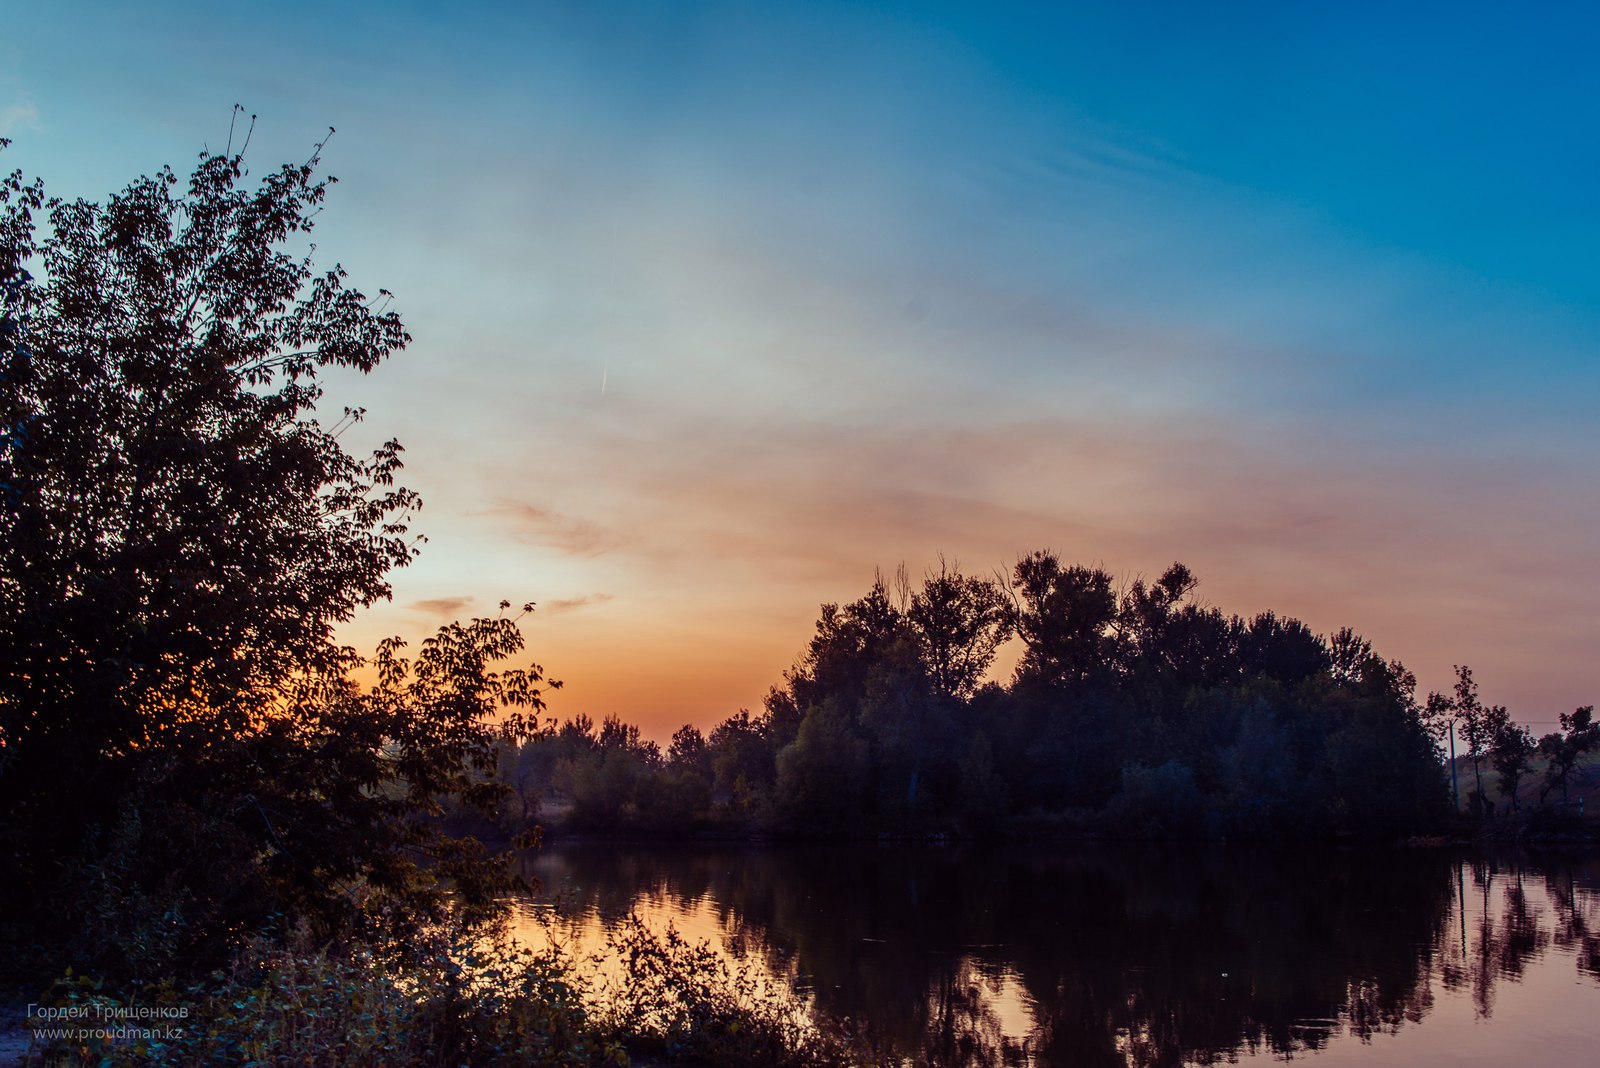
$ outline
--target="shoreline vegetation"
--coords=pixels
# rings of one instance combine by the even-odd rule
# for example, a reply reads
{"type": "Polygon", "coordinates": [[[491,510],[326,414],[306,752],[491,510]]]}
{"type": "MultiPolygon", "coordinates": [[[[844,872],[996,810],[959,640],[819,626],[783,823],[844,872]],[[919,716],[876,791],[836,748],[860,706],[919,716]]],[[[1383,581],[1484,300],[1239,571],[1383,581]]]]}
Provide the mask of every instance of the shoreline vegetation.
{"type": "Polygon", "coordinates": [[[487,840],[529,847],[559,810],[561,833],[751,833],[792,836],[1100,835],[1151,838],[1450,838],[1471,828],[1579,835],[1599,729],[1585,707],[1537,743],[1499,706],[1485,706],[1466,666],[1452,694],[1417,695],[1415,676],[1348,629],[1325,638],[1273,612],[1246,619],[1203,605],[1183,564],[1121,588],[1108,572],[1037,551],[990,578],[942,563],[916,582],[902,569],[847,605],[824,605],[811,642],[755,715],[740,710],[707,734],[686,725],[664,751],[619,719],[546,721],[544,671],[525,661],[517,614],[446,624],[411,654],[394,638],[367,656],[336,641],[337,627],[391,592],[387,576],[418,553],[398,441],[352,456],[339,442],[362,411],[319,422],[320,375],[374,370],[411,341],[385,290],[371,298],[303,252],[333,180],[317,176],[319,151],[246,184],[242,127],[183,179],[167,168],[98,203],[55,199],[17,171],[0,180],[0,861],[0,979],[56,1022],[116,1021],[104,1039],[69,1028],[34,1051],[44,1064],[824,1065],[871,1058],[797,1026],[790,1011],[669,936],[637,931],[614,950],[639,971],[612,1001],[591,1002],[569,964],[517,954],[492,939],[515,876],[487,840]],[[1462,743],[1468,767],[1454,807],[1440,737],[1462,743]],[[188,1011],[180,1035],[143,1035],[144,1010],[188,1011]],[[998,648],[1013,639],[1025,650],[1009,682],[987,681],[998,648]],[[1496,814],[1493,783],[1512,811],[1496,814]]]}
{"type": "Polygon", "coordinates": [[[1480,836],[1584,839],[1595,834],[1583,807],[1598,778],[1594,756],[1600,733],[1589,706],[1561,716],[1561,729],[1536,741],[1501,707],[1483,703],[1470,667],[1458,667],[1455,691],[1418,698],[1415,676],[1348,629],[1323,638],[1295,619],[1268,612],[1247,620],[1195,602],[1196,578],[1177,563],[1152,584],[1138,578],[1119,593],[1104,569],[1065,565],[1043,550],[1020,559],[1010,573],[980,578],[943,564],[914,585],[903,569],[849,605],[824,604],[810,644],[754,716],[742,709],[706,734],[690,724],[677,731],[666,751],[617,717],[549,723],[498,756],[497,774],[511,793],[497,822],[458,808],[446,820],[455,832],[502,839],[537,825],[562,836],[619,834],[720,837],[1298,839],[1462,840],[1480,836]],[[1009,682],[983,681],[999,645],[1015,635],[1026,648],[1009,682]],[[1462,749],[1452,773],[1442,749],[1448,737],[1462,749]]]}

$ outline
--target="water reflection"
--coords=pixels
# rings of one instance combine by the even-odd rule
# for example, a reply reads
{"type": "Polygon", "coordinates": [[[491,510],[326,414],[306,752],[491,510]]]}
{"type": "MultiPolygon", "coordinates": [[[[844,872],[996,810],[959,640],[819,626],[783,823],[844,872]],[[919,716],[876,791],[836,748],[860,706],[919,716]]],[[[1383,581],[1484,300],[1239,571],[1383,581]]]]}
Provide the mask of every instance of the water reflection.
{"type": "MultiPolygon", "coordinates": [[[[1470,999],[1472,1020],[1489,1020],[1505,984],[1582,984],[1579,994],[1600,1011],[1600,857],[1511,854],[1465,858],[1427,850],[1105,847],[1061,849],[815,846],[652,849],[611,844],[561,848],[525,858],[526,871],[563,898],[573,937],[637,911],[758,964],[808,997],[816,1018],[895,1058],[928,1064],[1161,1066],[1310,1053],[1428,1027],[1438,999],[1470,999]]],[[[1513,1042],[1517,1026],[1539,1027],[1520,1010],[1512,1028],[1496,1027],[1495,1040],[1513,1042]]],[[[1571,989],[1550,998],[1553,1012],[1569,1012],[1571,989]]],[[[1577,1029],[1586,1047],[1600,1034],[1577,1029]]]]}

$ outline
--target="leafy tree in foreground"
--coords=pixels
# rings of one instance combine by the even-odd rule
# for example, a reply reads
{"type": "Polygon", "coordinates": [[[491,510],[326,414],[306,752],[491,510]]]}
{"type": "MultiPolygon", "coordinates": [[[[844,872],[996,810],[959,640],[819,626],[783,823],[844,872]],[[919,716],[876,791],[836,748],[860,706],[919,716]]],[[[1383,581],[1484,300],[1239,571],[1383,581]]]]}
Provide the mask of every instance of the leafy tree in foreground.
{"type": "MultiPolygon", "coordinates": [[[[426,818],[446,795],[490,803],[496,791],[468,772],[492,769],[496,733],[486,721],[504,705],[540,709],[539,671],[492,671],[522,646],[514,619],[447,626],[408,663],[389,642],[373,662],[379,682],[362,690],[349,677],[364,661],[333,641],[333,627],[390,592],[385,575],[416,552],[406,527],[419,499],[396,483],[401,447],[391,440],[364,458],[345,452],[338,435],[361,411],[328,428],[315,419],[320,374],[331,367],[369,372],[410,340],[384,293],[374,301],[287,248],[310,232],[332,179],[316,177],[317,155],[246,184],[242,153],[203,154],[186,184],[167,168],[98,203],[52,199],[14,172],[0,184],[0,558],[0,845],[2,934],[43,942],[70,931],[93,951],[119,946],[128,968],[194,953],[196,941],[241,931],[272,911],[305,910],[328,921],[381,890],[414,894],[417,858],[445,862],[466,877],[469,850],[433,838],[426,818]]],[[[525,732],[529,719],[514,714],[504,730],[525,732]]]]}

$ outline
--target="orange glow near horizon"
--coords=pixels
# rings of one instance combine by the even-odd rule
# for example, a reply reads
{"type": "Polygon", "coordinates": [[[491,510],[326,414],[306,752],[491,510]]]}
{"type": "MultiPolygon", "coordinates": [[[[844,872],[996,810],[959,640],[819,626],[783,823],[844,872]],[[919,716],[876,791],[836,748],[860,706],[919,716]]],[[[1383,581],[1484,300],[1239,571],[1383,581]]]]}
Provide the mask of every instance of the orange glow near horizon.
{"type": "MultiPolygon", "coordinates": [[[[704,606],[634,604],[622,593],[595,602],[536,613],[522,624],[528,648],[511,667],[536,662],[564,687],[547,693],[547,718],[561,721],[583,713],[596,722],[616,714],[662,745],[686,722],[707,731],[743,707],[758,713],[768,689],[779,684],[810,641],[820,603],[850,601],[868,592],[875,570],[869,564],[817,583],[817,592],[804,601],[791,580],[740,584],[748,603],[704,606]],[[771,611],[772,602],[783,602],[787,612],[771,611]]],[[[1119,570],[1111,557],[1082,553],[1065,559],[1104,566],[1125,583],[1140,574],[1150,577],[1178,558],[1190,566],[1200,578],[1199,601],[1247,617],[1268,610],[1302,619],[1322,635],[1348,625],[1368,638],[1385,658],[1400,659],[1420,676],[1419,697],[1431,689],[1448,690],[1454,664],[1468,662],[1476,668],[1487,698],[1512,705],[1513,715],[1543,732],[1559,713],[1592,700],[1555,668],[1583,655],[1584,632],[1576,631],[1534,656],[1528,648],[1503,642],[1506,620],[1491,608],[1499,592],[1492,583],[1457,587],[1445,599],[1403,583],[1407,573],[1418,584],[1439,579],[1417,572],[1410,555],[1389,563],[1358,558],[1344,560],[1337,581],[1306,566],[1305,556],[1288,550],[1223,542],[1196,553],[1143,554],[1148,564],[1136,570],[1119,570]],[[1244,563],[1254,564],[1245,574],[1229,573],[1244,563]]],[[[401,633],[414,645],[430,632],[418,609],[398,602],[349,626],[341,638],[365,648],[387,633],[401,633]]],[[[1022,649],[1015,639],[1003,646],[989,677],[1006,682],[1022,649]]],[[[421,602],[425,610],[456,609],[459,616],[493,612],[493,606],[466,598],[442,606],[421,602]]],[[[973,553],[959,558],[967,572],[988,573],[1015,560],[1015,555],[984,568],[973,553]]],[[[935,560],[906,561],[914,578],[935,560]]],[[[1558,613],[1545,624],[1572,620],[1558,613]]],[[[896,558],[881,569],[892,573],[896,558]]]]}
{"type": "MultiPolygon", "coordinates": [[[[804,412],[729,407],[691,419],[677,405],[639,399],[613,367],[609,396],[555,394],[546,402],[548,450],[529,443],[517,486],[504,483],[500,458],[458,450],[434,425],[417,424],[406,478],[429,502],[417,525],[430,539],[417,563],[393,576],[396,597],[346,628],[345,640],[364,646],[391,632],[416,642],[443,620],[493,613],[500,598],[540,604],[524,627],[530,657],[567,684],[549,702],[554,717],[619,715],[662,743],[684,722],[708,729],[742,707],[755,711],[809,642],[820,603],[853,601],[903,560],[915,580],[942,555],[969,573],[992,574],[1034,549],[1052,548],[1066,561],[1102,566],[1125,583],[1181,560],[1198,576],[1201,601],[1246,618],[1267,610],[1299,618],[1325,636],[1347,625],[1417,673],[1422,691],[1449,688],[1455,663],[1473,665],[1486,696],[1535,726],[1596,698],[1589,690],[1594,608],[1575,576],[1600,571],[1600,547],[1586,533],[1600,518],[1594,501],[1564,493],[1572,468],[1443,447],[1395,453],[1351,430],[1264,420],[1245,428],[1205,415],[1105,405],[1069,416],[1044,414],[1059,399],[967,391],[962,398],[823,422],[804,412]]],[[[952,389],[925,381],[910,396],[952,389]]]]}
{"type": "Polygon", "coordinates": [[[1148,19],[1115,6],[1035,5],[997,19],[962,9],[797,5],[500,6],[386,7],[379,38],[364,12],[320,13],[315,40],[239,5],[212,5],[181,34],[130,4],[90,35],[56,4],[10,26],[0,109],[8,160],[61,196],[94,198],[228,135],[226,102],[249,96],[252,176],[297,159],[336,125],[319,158],[340,181],[316,220],[317,270],[339,263],[362,292],[390,291],[413,342],[371,375],[319,374],[326,422],[348,404],[368,414],[339,440],[355,453],[398,437],[429,542],[386,603],[341,630],[358,648],[392,632],[416,643],[441,621],[537,600],[529,654],[568,684],[551,702],[556,715],[625,716],[658,740],[686,720],[705,727],[760,700],[807,644],[819,603],[852,600],[903,559],[915,576],[939,555],[985,573],[1039,548],[1131,578],[1182,560],[1200,578],[1200,597],[1230,613],[1295,615],[1323,635],[1348,625],[1439,690],[1470,663],[1488,699],[1535,725],[1594,701],[1600,531],[1600,357],[1597,236],[1588,37],[1529,20],[1405,17],[1278,4],[1270,17],[1148,19]],[[130,56],[164,81],[129,92],[130,56]],[[206,35],[238,43],[219,64],[206,35]],[[284,55],[304,57],[297,77],[282,77],[284,55]]]}

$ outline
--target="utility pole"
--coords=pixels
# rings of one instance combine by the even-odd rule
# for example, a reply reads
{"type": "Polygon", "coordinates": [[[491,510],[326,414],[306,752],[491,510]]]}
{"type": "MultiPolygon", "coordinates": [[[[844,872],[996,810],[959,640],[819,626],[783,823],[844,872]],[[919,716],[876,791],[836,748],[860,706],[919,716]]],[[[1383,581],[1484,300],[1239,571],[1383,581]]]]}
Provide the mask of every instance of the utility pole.
{"type": "Polygon", "coordinates": [[[1454,741],[1454,719],[1448,722],[1452,784],[1452,798],[1454,811],[1459,812],[1459,802],[1456,759],[1454,741]]]}

